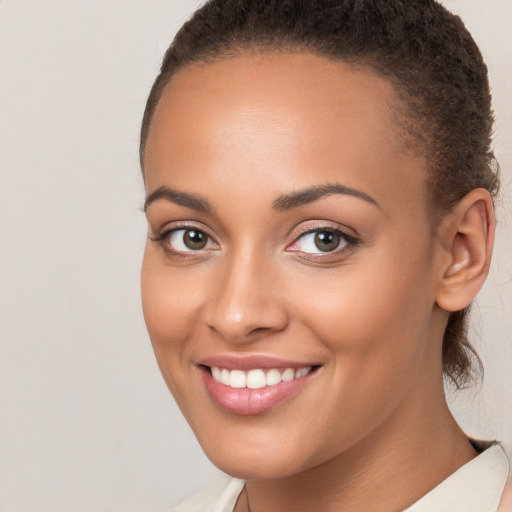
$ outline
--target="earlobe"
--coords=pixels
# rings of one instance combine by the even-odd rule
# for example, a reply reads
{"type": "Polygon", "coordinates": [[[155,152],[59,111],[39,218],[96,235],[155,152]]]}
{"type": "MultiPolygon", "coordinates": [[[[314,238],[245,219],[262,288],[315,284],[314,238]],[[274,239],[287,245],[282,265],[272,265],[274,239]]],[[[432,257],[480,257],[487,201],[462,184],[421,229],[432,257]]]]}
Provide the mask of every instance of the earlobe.
{"type": "Polygon", "coordinates": [[[436,302],[439,307],[447,311],[458,311],[469,305],[482,286],[488,274],[491,258],[494,239],[494,228],[495,224],[493,207],[491,197],[487,191],[479,188],[468,193],[458,204],[453,213],[445,218],[440,234],[443,250],[445,256],[442,260],[441,276],[436,296],[436,302]]]}

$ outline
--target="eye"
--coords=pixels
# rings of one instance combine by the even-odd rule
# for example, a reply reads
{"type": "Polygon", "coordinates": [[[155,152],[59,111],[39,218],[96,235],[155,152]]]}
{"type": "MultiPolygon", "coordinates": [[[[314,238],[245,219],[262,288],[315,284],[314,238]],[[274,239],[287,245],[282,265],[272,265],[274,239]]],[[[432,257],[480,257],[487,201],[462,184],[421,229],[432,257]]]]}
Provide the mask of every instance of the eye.
{"type": "Polygon", "coordinates": [[[205,232],[196,228],[182,228],[169,230],[156,237],[152,238],[154,242],[158,242],[161,244],[168,250],[178,253],[192,252],[206,250],[218,247],[205,232]]]}
{"type": "Polygon", "coordinates": [[[332,228],[322,228],[307,232],[297,238],[293,244],[287,250],[292,251],[301,252],[309,254],[323,254],[341,250],[348,245],[355,245],[356,242],[353,238],[339,230],[332,228]]]}
{"type": "Polygon", "coordinates": [[[179,229],[172,232],[169,236],[169,244],[174,250],[182,252],[203,250],[207,248],[212,242],[206,233],[197,229],[179,229]]]}

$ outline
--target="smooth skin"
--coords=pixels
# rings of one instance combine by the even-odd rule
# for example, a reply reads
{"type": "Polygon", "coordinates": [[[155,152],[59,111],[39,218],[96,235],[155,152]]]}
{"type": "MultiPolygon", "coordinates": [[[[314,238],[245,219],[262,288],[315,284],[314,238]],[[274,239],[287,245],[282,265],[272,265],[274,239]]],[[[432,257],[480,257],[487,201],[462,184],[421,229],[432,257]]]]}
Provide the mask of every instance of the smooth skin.
{"type": "Polygon", "coordinates": [[[395,93],[390,83],[369,72],[307,54],[247,54],[204,65],[189,65],[174,76],[160,100],[149,132],[144,169],[148,197],[163,186],[188,195],[165,194],[146,206],[149,231],[142,271],[142,294],[145,319],[163,377],[209,458],[222,470],[248,482],[237,504],[236,512],[404,510],[477,454],[448,411],[443,391],[441,349],[448,312],[464,308],[480,289],[488,272],[494,228],[492,205],[487,191],[475,189],[436,227],[432,226],[426,191],[426,163],[401,141],[395,93]],[[251,354],[272,356],[320,366],[300,392],[262,414],[243,416],[224,411],[209,397],[198,371],[198,360],[220,354],[251,354]],[[287,208],[276,208],[276,200],[303,190],[335,184],[351,188],[361,195],[333,192],[287,208]],[[345,232],[333,250],[319,251],[314,242],[315,234],[345,232]],[[186,242],[187,229],[200,230],[204,248],[186,242]]]}

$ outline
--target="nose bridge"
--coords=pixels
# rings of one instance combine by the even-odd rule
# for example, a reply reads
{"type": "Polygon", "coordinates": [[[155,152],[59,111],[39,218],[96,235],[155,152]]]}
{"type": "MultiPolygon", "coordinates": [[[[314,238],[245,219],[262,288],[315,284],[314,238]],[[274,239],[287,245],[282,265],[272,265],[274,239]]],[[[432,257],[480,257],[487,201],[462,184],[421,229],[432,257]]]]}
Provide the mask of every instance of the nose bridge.
{"type": "Polygon", "coordinates": [[[226,340],[238,342],[244,342],[252,340],[255,332],[273,332],[281,330],[286,326],[287,318],[284,305],[278,298],[278,290],[277,269],[269,257],[248,246],[235,251],[223,261],[210,294],[210,304],[208,318],[209,326],[220,334],[226,340]]]}

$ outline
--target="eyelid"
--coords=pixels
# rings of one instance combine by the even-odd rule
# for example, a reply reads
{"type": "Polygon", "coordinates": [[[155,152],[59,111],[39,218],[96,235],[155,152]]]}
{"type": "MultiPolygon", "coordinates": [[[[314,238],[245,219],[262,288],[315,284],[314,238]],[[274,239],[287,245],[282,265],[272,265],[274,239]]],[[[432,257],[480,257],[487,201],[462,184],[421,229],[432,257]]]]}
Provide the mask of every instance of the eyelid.
{"type": "Polygon", "coordinates": [[[302,236],[306,235],[306,234],[323,230],[329,230],[339,232],[350,242],[355,244],[359,242],[359,238],[358,234],[354,232],[354,230],[340,224],[334,222],[322,221],[313,221],[313,224],[308,224],[292,232],[291,236],[293,239],[291,243],[293,243],[302,236]]]}
{"type": "Polygon", "coordinates": [[[211,235],[210,229],[206,226],[199,222],[191,221],[174,221],[176,222],[167,223],[153,232],[148,237],[154,241],[158,241],[166,237],[169,233],[183,229],[184,230],[197,230],[205,233],[210,238],[215,241],[215,237],[211,235]]]}
{"type": "MultiPolygon", "coordinates": [[[[357,235],[353,235],[354,230],[334,222],[326,221],[310,221],[306,225],[302,225],[299,229],[292,231],[292,241],[288,243],[285,248],[285,252],[299,253],[308,256],[302,256],[311,259],[324,259],[335,256],[348,251],[359,245],[360,241],[357,235]],[[346,242],[342,247],[329,251],[316,253],[290,249],[300,238],[319,231],[331,231],[339,234],[346,242]]],[[[168,223],[159,229],[157,234],[149,234],[148,237],[152,241],[160,244],[164,250],[175,255],[185,257],[189,257],[213,250],[218,250],[220,246],[215,237],[211,235],[210,229],[202,223],[194,221],[177,221],[168,223]],[[181,230],[197,230],[203,232],[216,247],[185,251],[181,251],[173,248],[169,243],[165,243],[165,239],[169,237],[172,233],[181,230]]]]}
{"type": "Polygon", "coordinates": [[[219,244],[214,237],[210,234],[210,230],[202,224],[189,221],[177,221],[177,222],[165,225],[161,228],[157,234],[149,234],[148,236],[150,240],[158,244],[167,252],[175,256],[186,257],[192,257],[195,255],[203,254],[208,251],[215,250],[219,247],[219,244]],[[165,243],[165,240],[171,236],[173,232],[192,230],[202,231],[216,247],[212,249],[211,247],[209,248],[185,251],[181,251],[173,248],[169,243],[165,243]]]}
{"type": "Polygon", "coordinates": [[[305,226],[296,232],[294,233],[292,242],[288,244],[285,250],[289,252],[306,255],[306,259],[324,259],[338,255],[347,251],[359,245],[360,241],[358,237],[348,233],[349,229],[337,223],[323,222],[316,222],[315,224],[305,226]],[[302,238],[309,234],[311,234],[320,231],[331,231],[339,234],[346,242],[343,246],[332,251],[313,253],[297,250],[290,249],[290,247],[297,243],[302,238]]]}

